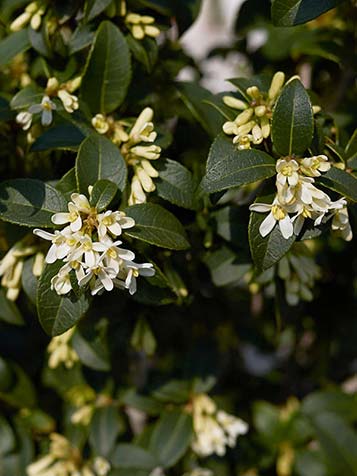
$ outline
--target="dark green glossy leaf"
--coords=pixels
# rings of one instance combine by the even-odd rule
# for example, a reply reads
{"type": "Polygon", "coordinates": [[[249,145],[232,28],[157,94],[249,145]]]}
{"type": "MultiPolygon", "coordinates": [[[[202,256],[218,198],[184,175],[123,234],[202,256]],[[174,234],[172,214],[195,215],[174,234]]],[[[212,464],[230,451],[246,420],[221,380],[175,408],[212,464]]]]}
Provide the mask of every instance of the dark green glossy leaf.
{"type": "Polygon", "coordinates": [[[15,303],[7,299],[3,288],[0,291],[0,320],[1,320],[10,324],[17,325],[23,325],[24,321],[15,303]]]}
{"type": "Polygon", "coordinates": [[[58,181],[56,185],[56,189],[60,191],[66,198],[69,202],[70,198],[70,195],[73,193],[78,191],[77,186],[77,182],[76,178],[75,167],[73,167],[58,181]]]}
{"type": "Polygon", "coordinates": [[[102,211],[111,203],[115,196],[118,191],[118,187],[112,182],[108,180],[98,180],[94,185],[91,194],[90,202],[92,206],[96,207],[98,211],[102,211]]]}
{"type": "Polygon", "coordinates": [[[0,218],[5,221],[29,227],[54,227],[51,218],[54,213],[65,211],[67,207],[67,202],[61,193],[51,186],[35,179],[16,179],[0,183],[0,218]]]}
{"type": "Polygon", "coordinates": [[[335,7],[345,0],[273,0],[271,12],[274,24],[278,26],[292,26],[307,22],[319,16],[325,12],[335,7]]]}
{"type": "Polygon", "coordinates": [[[178,410],[177,411],[165,412],[155,426],[151,437],[149,449],[154,453],[164,468],[172,467],[185,453],[191,443],[193,435],[192,420],[191,416],[178,410]]]}
{"type": "Polygon", "coordinates": [[[90,21],[103,12],[108,6],[112,1],[113,0],[87,0],[86,5],[85,11],[85,15],[86,21],[90,21]]]}
{"type": "Polygon", "coordinates": [[[46,266],[39,281],[37,296],[37,304],[38,316],[41,324],[46,333],[52,336],[60,335],[75,325],[83,316],[89,308],[90,301],[88,296],[84,293],[79,297],[75,296],[73,292],[65,296],[61,296],[51,289],[51,280],[58,272],[63,265],[63,261],[58,261],[53,264],[46,266]]]}
{"type": "Polygon", "coordinates": [[[223,247],[211,254],[205,259],[205,263],[208,267],[210,271],[213,283],[217,286],[225,286],[236,283],[242,279],[249,270],[251,270],[251,264],[246,262],[244,263],[238,255],[226,247],[223,247]]]}
{"type": "Polygon", "coordinates": [[[344,474],[352,476],[357,476],[357,456],[356,452],[357,442],[357,433],[340,417],[332,413],[324,412],[310,417],[309,420],[315,431],[319,442],[331,469],[333,470],[333,474],[340,475],[344,474]]]}
{"type": "Polygon", "coordinates": [[[118,410],[113,406],[108,406],[97,409],[92,420],[91,425],[89,439],[92,448],[95,453],[104,457],[108,456],[114,447],[117,438],[119,433],[120,425],[119,427],[118,410]]]}
{"type": "Polygon", "coordinates": [[[258,181],[275,175],[275,160],[267,154],[261,151],[253,149],[249,150],[239,151],[229,138],[223,135],[219,135],[212,145],[209,154],[207,164],[206,174],[203,179],[202,186],[205,191],[210,193],[217,192],[233,187],[237,187],[258,181]]]}
{"type": "Polygon", "coordinates": [[[159,172],[159,178],[155,182],[158,195],[162,198],[176,205],[190,209],[194,208],[194,186],[192,174],[189,170],[179,163],[170,159],[166,159],[154,165],[159,172]]]}
{"type": "Polygon", "coordinates": [[[194,82],[177,82],[177,88],[182,99],[186,106],[195,118],[212,138],[216,137],[221,132],[224,121],[224,118],[221,113],[212,107],[208,102],[210,101],[214,102],[214,96],[211,92],[194,82]]]}
{"type": "Polygon", "coordinates": [[[112,464],[114,468],[118,468],[134,470],[145,470],[149,472],[155,468],[158,464],[156,458],[147,450],[138,446],[130,444],[118,444],[112,454],[111,459],[112,464]]]}
{"type": "MultiPolygon", "coordinates": [[[[264,213],[251,212],[248,230],[250,248],[254,264],[259,271],[263,271],[269,268],[278,262],[289,250],[295,241],[296,236],[294,235],[288,239],[283,238],[278,225],[276,225],[270,234],[264,238],[261,235],[259,231],[259,227],[268,214],[264,213]]],[[[274,196],[270,195],[268,196],[258,197],[256,202],[261,203],[272,203],[274,196]]]]}
{"type": "Polygon", "coordinates": [[[40,136],[36,140],[31,147],[31,151],[40,151],[52,149],[76,150],[84,139],[86,137],[81,130],[71,124],[61,124],[51,128],[47,130],[40,136]]]}
{"type": "Polygon", "coordinates": [[[93,114],[100,113],[108,113],[116,109],[123,101],[127,92],[131,77],[131,65],[129,49],[124,37],[120,31],[115,25],[108,21],[103,21],[97,32],[88,60],[82,82],[81,91],[81,97],[89,106],[93,114]]]}
{"type": "Polygon", "coordinates": [[[72,341],[72,345],[79,357],[81,362],[88,367],[97,370],[102,371],[106,371],[110,370],[110,364],[109,360],[108,351],[104,344],[101,340],[99,336],[85,336],[77,329],[73,337],[72,341]]]}
{"type": "Polygon", "coordinates": [[[31,45],[30,43],[27,28],[17,32],[12,33],[0,41],[0,66],[3,66],[9,63],[17,54],[22,53],[29,49],[31,45]]]}
{"type": "Polygon", "coordinates": [[[135,39],[132,35],[128,35],[126,38],[127,43],[134,58],[138,61],[143,64],[147,72],[150,73],[152,72],[158,58],[158,47],[157,43],[154,39],[147,37],[141,40],[135,39]]]}
{"type": "Polygon", "coordinates": [[[329,171],[325,173],[319,178],[319,182],[328,188],[335,191],[352,200],[356,202],[357,200],[357,178],[353,175],[343,170],[341,170],[333,166],[329,171]]]}
{"type": "Polygon", "coordinates": [[[310,146],[313,136],[313,114],[312,107],[309,96],[299,79],[295,78],[287,83],[280,95],[273,112],[272,133],[272,141],[277,152],[282,155],[302,155],[306,149],[310,146]]]}
{"type": "Polygon", "coordinates": [[[113,182],[122,192],[126,186],[127,170],[126,164],[118,148],[109,140],[99,135],[93,135],[84,140],[79,149],[76,161],[76,173],[78,188],[81,193],[88,194],[88,186],[92,186],[99,180],[107,179],[113,182]]]}
{"type": "Polygon", "coordinates": [[[135,227],[126,231],[127,235],[160,247],[179,250],[187,249],[189,246],[184,228],[174,215],[159,205],[148,203],[131,206],[125,210],[127,215],[133,217],[136,223],[135,227]]]}
{"type": "Polygon", "coordinates": [[[14,449],[16,442],[14,433],[11,427],[5,418],[0,415],[0,458],[7,453],[14,449]]]}
{"type": "Polygon", "coordinates": [[[31,105],[40,103],[44,94],[36,87],[30,85],[20,90],[11,100],[10,105],[12,109],[28,109],[31,105]]]}

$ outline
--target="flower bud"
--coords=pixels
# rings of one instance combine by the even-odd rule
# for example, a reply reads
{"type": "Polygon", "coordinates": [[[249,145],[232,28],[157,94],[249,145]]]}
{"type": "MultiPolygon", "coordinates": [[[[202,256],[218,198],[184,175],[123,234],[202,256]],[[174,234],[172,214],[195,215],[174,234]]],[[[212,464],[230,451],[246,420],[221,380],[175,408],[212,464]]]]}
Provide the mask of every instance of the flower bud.
{"type": "Polygon", "coordinates": [[[285,74],[282,72],[276,72],[272,80],[268,95],[271,100],[275,100],[280,92],[285,80],[285,74]]]}
{"type": "Polygon", "coordinates": [[[224,96],[223,99],[224,104],[228,106],[229,107],[240,110],[245,110],[248,106],[245,102],[241,100],[231,96],[224,96]]]}

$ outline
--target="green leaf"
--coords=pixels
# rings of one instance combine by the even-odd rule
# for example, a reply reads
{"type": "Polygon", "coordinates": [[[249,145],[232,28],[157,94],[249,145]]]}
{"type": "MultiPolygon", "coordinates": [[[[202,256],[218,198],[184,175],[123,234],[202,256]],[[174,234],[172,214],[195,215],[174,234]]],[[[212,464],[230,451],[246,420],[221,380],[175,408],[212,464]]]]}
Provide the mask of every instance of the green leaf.
{"type": "Polygon", "coordinates": [[[98,30],[90,53],[83,77],[81,89],[81,97],[89,106],[93,114],[100,113],[107,113],[111,112],[121,105],[126,95],[130,83],[131,75],[131,62],[129,49],[124,37],[118,28],[109,21],[103,21],[98,30]]]}
{"type": "Polygon", "coordinates": [[[272,176],[276,174],[275,165],[275,160],[270,156],[264,152],[255,149],[239,151],[229,138],[219,135],[213,143],[209,153],[207,164],[206,174],[202,181],[202,186],[205,191],[210,193],[217,192],[233,187],[237,187],[258,181],[272,176]]]}
{"type": "Polygon", "coordinates": [[[357,433],[340,417],[331,413],[319,413],[313,416],[311,415],[309,419],[316,433],[319,442],[331,469],[333,470],[333,474],[357,476],[357,455],[356,451],[357,443],[357,433]]]}
{"type": "Polygon", "coordinates": [[[51,222],[51,218],[54,213],[60,212],[66,210],[67,202],[61,193],[51,186],[35,179],[16,179],[0,183],[0,218],[5,221],[28,227],[54,227],[55,225],[51,222]]]}
{"type": "Polygon", "coordinates": [[[337,192],[350,199],[355,202],[357,201],[357,178],[353,175],[343,170],[341,170],[335,167],[333,167],[321,176],[317,181],[322,184],[328,188],[337,192]]]}
{"type": "Polygon", "coordinates": [[[299,79],[295,78],[288,82],[281,93],[274,109],[272,124],[272,141],[277,152],[282,155],[302,155],[306,149],[310,146],[313,136],[313,114],[312,107],[309,96],[299,79]]]}
{"type": "Polygon", "coordinates": [[[58,181],[56,185],[56,189],[60,191],[66,198],[66,199],[70,200],[70,195],[73,193],[78,191],[77,186],[75,167],[73,167],[58,181]]]}
{"type": "MultiPolygon", "coordinates": [[[[250,247],[253,261],[258,271],[263,271],[269,268],[278,262],[289,250],[295,241],[296,237],[295,234],[287,240],[283,237],[277,224],[269,235],[264,238],[261,235],[259,231],[259,227],[268,214],[265,213],[251,212],[248,230],[250,247]]],[[[256,202],[261,203],[272,203],[274,196],[270,195],[268,196],[258,197],[256,202]]]]}
{"type": "Polygon", "coordinates": [[[187,403],[189,399],[192,392],[192,386],[191,382],[187,381],[176,380],[172,380],[157,389],[153,393],[153,397],[161,402],[181,404],[187,403]]]}
{"type": "Polygon", "coordinates": [[[30,408],[36,405],[36,396],[34,387],[31,381],[25,372],[18,365],[11,363],[11,369],[14,375],[14,385],[8,390],[0,392],[0,399],[12,406],[19,408],[30,408]]]}
{"type": "Polygon", "coordinates": [[[79,146],[85,137],[82,131],[78,129],[78,128],[71,124],[61,124],[51,128],[47,130],[42,134],[38,137],[31,147],[31,151],[42,151],[46,150],[53,149],[76,150],[79,146]]]}
{"type": "Polygon", "coordinates": [[[30,44],[27,28],[17,32],[12,33],[0,41],[0,66],[3,66],[9,63],[17,54],[22,53],[29,49],[31,45],[30,44]]]}
{"type": "Polygon", "coordinates": [[[326,476],[326,465],[321,451],[315,449],[313,450],[305,450],[300,449],[296,453],[294,468],[298,476],[312,476],[310,475],[319,476],[326,476]]]}
{"type": "Polygon", "coordinates": [[[90,21],[100,14],[108,7],[112,0],[87,0],[86,4],[85,13],[85,17],[86,21],[90,21]]]}
{"type": "Polygon", "coordinates": [[[208,267],[210,271],[213,283],[217,286],[226,286],[230,284],[235,284],[242,279],[251,268],[251,264],[245,262],[235,253],[226,247],[223,247],[211,254],[205,259],[205,263],[208,267]]]}
{"type": "Polygon", "coordinates": [[[36,87],[29,85],[18,92],[11,100],[10,105],[12,109],[28,109],[31,105],[40,103],[44,94],[36,87]]]}
{"type": "Polygon", "coordinates": [[[10,390],[14,382],[14,373],[11,367],[7,361],[5,361],[1,356],[0,358],[0,392],[5,392],[10,390]]]}
{"type": "Polygon", "coordinates": [[[46,22],[42,22],[42,27],[38,30],[34,30],[31,26],[28,30],[28,35],[32,48],[38,53],[43,56],[47,58],[52,58],[52,53],[51,46],[49,40],[47,27],[46,22]]]}
{"type": "Polygon", "coordinates": [[[111,458],[111,462],[114,468],[120,468],[134,470],[145,470],[149,472],[159,465],[156,459],[149,451],[137,446],[130,444],[118,444],[112,454],[111,458]]]}
{"type": "Polygon", "coordinates": [[[273,0],[272,3],[271,13],[274,24],[278,26],[291,26],[305,23],[319,16],[325,12],[335,7],[345,0],[273,0]]]}
{"type": "Polygon", "coordinates": [[[112,182],[108,180],[99,180],[94,184],[91,195],[90,202],[91,206],[96,207],[98,211],[102,211],[111,203],[115,196],[118,191],[117,186],[112,182]]]}
{"type": "Polygon", "coordinates": [[[258,432],[260,437],[262,438],[267,446],[271,446],[275,447],[279,443],[281,439],[282,429],[282,422],[280,418],[278,408],[271,404],[267,402],[263,401],[254,402],[253,411],[253,416],[254,426],[258,432]]]}
{"type": "Polygon", "coordinates": [[[24,321],[16,305],[13,301],[8,300],[5,295],[4,289],[0,289],[0,320],[1,320],[10,324],[17,325],[24,325],[24,321]]]}
{"type": "Polygon", "coordinates": [[[165,412],[155,426],[151,437],[149,449],[154,453],[164,468],[168,468],[174,465],[185,453],[191,443],[193,432],[191,416],[178,410],[169,412],[165,412]]]}
{"type": "Polygon", "coordinates": [[[108,353],[106,348],[100,338],[95,335],[93,339],[88,336],[83,336],[78,329],[77,329],[73,337],[72,342],[73,347],[79,357],[81,362],[88,367],[97,370],[102,371],[106,371],[110,370],[110,365],[108,353]]]}
{"type": "Polygon", "coordinates": [[[182,100],[195,119],[212,138],[216,137],[221,132],[224,119],[219,111],[213,108],[208,102],[214,102],[215,97],[211,92],[194,82],[177,82],[177,88],[182,100]]]}
{"type": "Polygon", "coordinates": [[[301,406],[301,410],[304,415],[311,416],[313,417],[319,413],[324,413],[329,412],[334,413],[344,419],[352,422],[357,419],[357,414],[356,395],[347,394],[339,390],[331,390],[329,391],[323,391],[315,392],[307,396],[303,401],[301,406]]]}
{"type": "Polygon", "coordinates": [[[190,209],[194,209],[194,193],[195,189],[191,172],[181,164],[175,161],[168,159],[166,159],[154,165],[159,172],[159,178],[155,182],[158,195],[162,198],[174,204],[184,208],[190,209]]]}
{"type": "Polygon", "coordinates": [[[125,405],[129,405],[150,415],[158,415],[162,412],[163,408],[163,404],[162,404],[153,398],[137,394],[135,390],[131,389],[122,396],[121,400],[125,405]]]}
{"type": "Polygon", "coordinates": [[[144,241],[153,245],[165,248],[177,250],[183,250],[189,248],[189,243],[187,239],[185,231],[182,225],[173,214],[158,205],[149,203],[130,206],[125,210],[126,214],[134,219],[136,223],[135,227],[126,231],[126,235],[144,241]]]}
{"type": "Polygon", "coordinates": [[[71,55],[86,48],[91,45],[94,39],[95,34],[95,30],[93,24],[80,24],[74,31],[72,35],[68,44],[69,54],[71,55]]]}
{"type": "Polygon", "coordinates": [[[114,447],[116,440],[118,436],[120,427],[119,425],[118,410],[113,406],[105,406],[97,409],[92,420],[89,439],[93,451],[97,454],[104,457],[108,456],[114,447]]]}
{"type": "Polygon", "coordinates": [[[58,272],[63,265],[63,261],[58,261],[50,265],[46,265],[39,281],[37,295],[37,304],[38,316],[41,324],[46,333],[52,336],[60,335],[75,325],[83,316],[89,308],[90,301],[88,296],[84,292],[79,298],[72,293],[67,296],[61,296],[51,289],[51,280],[58,272]]]}
{"type": "Polygon", "coordinates": [[[0,457],[4,455],[14,449],[16,442],[14,433],[11,427],[5,418],[0,415],[0,457]]]}
{"type": "Polygon", "coordinates": [[[108,139],[99,135],[92,135],[83,141],[79,149],[76,161],[76,173],[78,188],[81,193],[88,194],[88,186],[93,186],[99,180],[107,179],[115,184],[122,192],[125,188],[127,175],[127,166],[118,148],[108,139]]]}
{"type": "Polygon", "coordinates": [[[158,58],[158,46],[156,41],[152,38],[146,37],[141,40],[136,40],[130,33],[126,38],[128,45],[133,56],[136,60],[143,64],[149,74],[152,72],[158,58]]]}

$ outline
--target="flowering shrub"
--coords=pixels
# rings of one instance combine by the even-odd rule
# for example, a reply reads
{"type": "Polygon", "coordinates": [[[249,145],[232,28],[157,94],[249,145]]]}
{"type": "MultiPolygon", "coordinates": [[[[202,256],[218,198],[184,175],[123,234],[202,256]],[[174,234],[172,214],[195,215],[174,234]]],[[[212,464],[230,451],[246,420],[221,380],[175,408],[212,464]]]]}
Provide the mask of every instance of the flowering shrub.
{"type": "Polygon", "coordinates": [[[0,210],[0,474],[19,476],[282,476],[357,475],[356,392],[356,253],[354,245],[357,193],[357,161],[355,47],[356,1],[245,0],[235,23],[238,42],[215,50],[222,64],[239,51],[248,68],[227,81],[227,90],[214,94],[199,84],[205,68],[180,47],[180,38],[199,16],[200,0],[15,0],[4,0],[0,6],[0,126],[1,156],[0,210]],[[264,33],[262,45],[252,42],[258,33],[264,33]],[[191,73],[192,82],[179,79],[191,73]]]}

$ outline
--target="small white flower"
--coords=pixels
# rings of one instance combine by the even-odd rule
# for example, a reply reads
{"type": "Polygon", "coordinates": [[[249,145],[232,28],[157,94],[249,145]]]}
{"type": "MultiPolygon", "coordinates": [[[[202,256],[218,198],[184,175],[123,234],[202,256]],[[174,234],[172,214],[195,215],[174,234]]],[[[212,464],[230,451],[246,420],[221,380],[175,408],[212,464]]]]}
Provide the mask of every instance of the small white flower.
{"type": "Polygon", "coordinates": [[[109,124],[104,115],[100,114],[95,114],[97,115],[92,118],[91,122],[93,126],[99,134],[105,134],[108,132],[109,128],[109,124]]]}
{"type": "Polygon", "coordinates": [[[110,211],[105,212],[97,215],[98,225],[98,230],[99,238],[101,239],[105,237],[109,231],[114,237],[121,235],[123,229],[127,229],[131,228],[135,226],[135,221],[131,217],[127,217],[124,212],[118,211],[114,212],[110,211]]]}
{"type": "Polygon", "coordinates": [[[78,98],[74,95],[70,94],[69,92],[64,89],[60,89],[57,94],[63,105],[65,109],[68,113],[72,113],[79,108],[78,98]]]}
{"type": "Polygon", "coordinates": [[[63,259],[71,250],[71,249],[77,245],[77,240],[73,240],[73,236],[69,227],[67,227],[60,231],[56,230],[54,233],[50,233],[44,230],[38,229],[34,229],[33,233],[41,238],[52,242],[52,245],[48,251],[45,259],[46,263],[54,263],[58,259],[63,259]]]}
{"type": "Polygon", "coordinates": [[[269,212],[268,216],[264,219],[260,226],[259,231],[262,237],[266,237],[274,228],[277,223],[284,238],[289,239],[293,234],[293,224],[291,219],[286,209],[283,205],[279,204],[278,200],[275,198],[272,204],[255,203],[250,206],[250,210],[260,213],[265,213],[269,212]]]}
{"type": "Polygon", "coordinates": [[[56,106],[50,99],[46,94],[42,99],[41,103],[30,106],[29,111],[29,113],[34,114],[42,113],[41,114],[41,122],[43,126],[47,126],[51,124],[52,123],[53,115],[51,111],[56,110],[56,106]]]}
{"type": "Polygon", "coordinates": [[[132,261],[135,259],[135,255],[132,251],[118,247],[123,242],[119,241],[112,242],[110,239],[105,241],[93,243],[93,250],[103,253],[102,254],[103,259],[106,266],[115,270],[118,275],[120,267],[123,261],[132,261]]]}
{"type": "Polygon", "coordinates": [[[117,275],[116,270],[107,266],[103,262],[103,258],[97,255],[95,263],[91,266],[84,264],[83,266],[85,269],[85,275],[79,282],[79,286],[84,286],[89,283],[90,283],[91,292],[92,296],[97,294],[103,290],[111,291],[114,287],[114,282],[113,282],[117,275]]]}
{"type": "Polygon", "coordinates": [[[295,160],[279,159],[276,165],[276,169],[278,173],[277,176],[277,180],[282,186],[287,183],[291,186],[296,186],[299,180],[299,163],[295,160]]]}
{"type": "Polygon", "coordinates": [[[131,186],[131,193],[128,202],[130,206],[133,205],[143,203],[147,202],[146,201],[146,196],[141,183],[139,179],[135,174],[132,179],[131,186]]]}
{"type": "Polygon", "coordinates": [[[81,213],[88,214],[92,211],[88,199],[83,194],[74,193],[70,196],[72,201],[68,203],[68,212],[63,212],[57,213],[52,216],[51,220],[54,224],[59,225],[70,223],[70,227],[72,232],[76,232],[80,230],[82,226],[82,220],[81,213]]]}
{"type": "Polygon", "coordinates": [[[328,171],[332,167],[328,160],[328,157],[324,155],[317,156],[306,158],[300,160],[301,166],[301,172],[306,175],[310,177],[319,177],[323,173],[328,171]]]}
{"type": "Polygon", "coordinates": [[[50,355],[48,364],[50,368],[54,369],[58,367],[62,362],[66,368],[72,368],[75,363],[79,361],[79,357],[70,344],[75,328],[67,330],[64,334],[52,338],[47,348],[50,355]]]}
{"type": "Polygon", "coordinates": [[[111,468],[110,464],[107,460],[102,457],[96,457],[93,463],[93,467],[97,475],[98,476],[106,476],[109,472],[111,468]]]}
{"type": "Polygon", "coordinates": [[[58,274],[54,276],[51,280],[51,289],[57,291],[55,292],[59,295],[64,295],[68,293],[72,290],[72,286],[69,272],[65,269],[58,271],[58,274]]]}
{"type": "Polygon", "coordinates": [[[27,130],[31,127],[33,115],[30,112],[26,111],[22,111],[16,115],[16,122],[20,124],[21,125],[23,130],[27,130]]]}
{"type": "Polygon", "coordinates": [[[350,225],[348,211],[346,206],[340,209],[336,209],[333,216],[332,223],[331,227],[333,231],[337,232],[345,241],[351,241],[353,237],[352,229],[350,225]]]}
{"type": "Polygon", "coordinates": [[[155,273],[155,269],[151,263],[147,263],[139,264],[132,262],[125,262],[125,265],[128,271],[127,276],[125,280],[125,288],[128,289],[130,294],[132,295],[136,292],[137,288],[137,284],[136,279],[140,276],[152,277],[155,273]]]}

